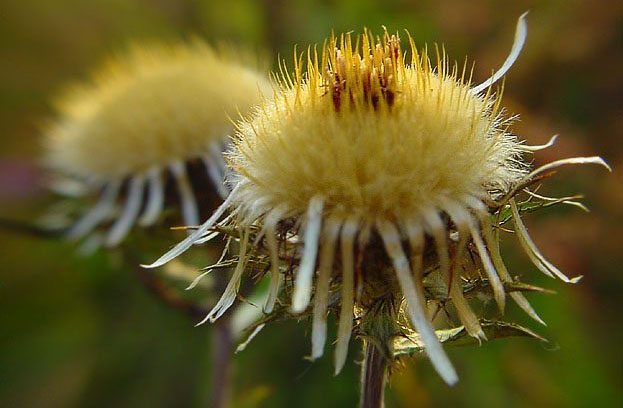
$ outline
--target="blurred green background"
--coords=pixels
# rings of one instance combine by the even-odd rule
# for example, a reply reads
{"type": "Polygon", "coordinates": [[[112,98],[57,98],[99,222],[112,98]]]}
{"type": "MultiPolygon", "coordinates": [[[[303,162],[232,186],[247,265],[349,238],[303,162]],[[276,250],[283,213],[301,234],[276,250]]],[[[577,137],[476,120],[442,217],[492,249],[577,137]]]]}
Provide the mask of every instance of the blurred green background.
{"type": "MultiPolygon", "coordinates": [[[[195,34],[214,42],[228,42],[291,58],[293,45],[319,42],[333,30],[360,30],[365,26],[379,32],[384,24],[391,31],[408,29],[418,44],[442,42],[452,57],[476,60],[475,78],[481,81],[503,61],[510,46],[517,16],[529,8],[529,36],[524,52],[507,77],[505,106],[522,117],[513,130],[532,144],[544,143],[553,133],[561,134],[557,146],[535,155],[535,164],[576,155],[601,155],[616,169],[612,175],[593,167],[564,169],[543,191],[553,194],[585,193],[591,215],[572,208],[558,208],[529,216],[527,223],[537,243],[552,262],[571,275],[584,274],[582,282],[572,287],[541,276],[507,235],[503,249],[511,272],[529,282],[559,291],[557,295],[531,295],[531,301],[549,326],[540,328],[511,305],[508,316],[552,340],[548,346],[520,338],[487,343],[477,348],[457,348],[449,351],[462,379],[457,387],[446,388],[424,358],[408,361],[392,378],[387,398],[388,407],[548,407],[623,406],[623,330],[621,323],[623,284],[623,229],[622,136],[623,126],[623,7],[619,1],[492,1],[326,0],[322,1],[190,0],[3,0],[0,6],[0,202],[2,217],[28,221],[43,213],[50,200],[41,186],[39,122],[51,113],[48,100],[69,81],[84,78],[99,61],[132,39],[183,39],[195,34]]],[[[69,244],[0,231],[0,407],[206,407],[210,371],[209,326],[193,327],[193,321],[153,299],[134,275],[105,253],[80,259],[69,244]]],[[[234,407],[339,407],[356,405],[360,354],[352,346],[348,365],[341,375],[333,378],[330,353],[313,365],[303,359],[310,348],[307,326],[293,322],[270,326],[242,353],[235,357],[234,407]]]]}

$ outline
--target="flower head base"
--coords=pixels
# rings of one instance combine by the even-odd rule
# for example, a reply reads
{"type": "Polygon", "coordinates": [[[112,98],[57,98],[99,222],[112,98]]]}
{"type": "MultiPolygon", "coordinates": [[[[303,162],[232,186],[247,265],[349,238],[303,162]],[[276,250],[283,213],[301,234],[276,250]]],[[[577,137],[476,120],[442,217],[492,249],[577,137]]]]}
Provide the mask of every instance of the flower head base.
{"type": "MultiPolygon", "coordinates": [[[[434,68],[426,51],[419,53],[410,39],[410,59],[402,52],[399,37],[386,34],[377,40],[366,32],[354,41],[349,34],[328,40],[319,54],[315,49],[308,51],[306,72],[302,67],[302,56],[296,59],[294,77],[284,74],[272,101],[262,105],[254,117],[241,123],[228,160],[236,173],[235,186],[227,200],[199,230],[150,266],[162,265],[202,239],[228,208],[234,212],[219,225],[233,225],[241,230],[242,249],[237,268],[222,299],[205,320],[215,320],[233,303],[250,251],[258,252],[265,242],[271,266],[271,283],[265,310],[269,314],[278,298],[282,259],[295,268],[291,313],[306,313],[313,297],[312,359],[321,356],[326,342],[326,320],[329,306],[340,314],[335,358],[337,374],[344,364],[355,318],[358,332],[386,349],[390,339],[400,335],[400,315],[404,313],[419,336],[432,363],[447,383],[455,383],[458,377],[441,346],[425,306],[431,295],[426,282],[435,277],[446,303],[451,303],[468,334],[480,340],[487,339],[479,320],[468,303],[463,282],[471,278],[487,284],[500,310],[504,310],[507,287],[513,282],[500,257],[490,212],[497,216],[515,194],[542,173],[542,169],[529,173],[521,153],[530,150],[508,131],[511,120],[502,112],[500,91],[494,95],[490,86],[508,69],[517,56],[526,36],[524,16],[518,22],[515,45],[503,67],[488,81],[473,88],[466,69],[449,64],[444,52],[437,52],[434,68]],[[251,242],[248,231],[261,231],[251,242]]],[[[517,207],[511,199],[510,205],[522,246],[543,272],[570,280],[541,256],[524,229],[517,207]]],[[[535,319],[540,320],[521,293],[513,290],[511,297],[535,319]]],[[[598,158],[587,158],[579,161],[604,163],[598,158]]],[[[544,171],[568,162],[561,160],[544,171]]]]}
{"type": "Polygon", "coordinates": [[[48,128],[46,142],[46,162],[56,172],[88,182],[91,189],[102,189],[101,201],[70,229],[69,237],[80,238],[114,214],[117,197],[125,195],[125,204],[105,241],[111,247],[120,242],[136,220],[143,205],[144,190],[148,187],[145,209],[139,220],[140,225],[149,226],[157,221],[165,200],[166,178],[171,178],[178,189],[185,223],[193,226],[199,222],[199,211],[189,173],[191,161],[212,181],[213,187],[223,195],[228,193],[223,183],[224,164],[221,153],[225,139],[232,130],[230,118],[260,102],[262,93],[269,94],[270,85],[263,75],[224,53],[217,52],[197,39],[190,44],[133,46],[127,54],[113,59],[94,75],[91,83],[72,87],[56,104],[60,117],[48,128]]]}

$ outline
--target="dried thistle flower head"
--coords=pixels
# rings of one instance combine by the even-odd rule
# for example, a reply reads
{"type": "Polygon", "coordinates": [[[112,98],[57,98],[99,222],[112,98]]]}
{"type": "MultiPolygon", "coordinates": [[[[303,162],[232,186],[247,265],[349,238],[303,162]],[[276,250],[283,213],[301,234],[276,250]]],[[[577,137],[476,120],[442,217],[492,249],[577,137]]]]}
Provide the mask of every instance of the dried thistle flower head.
{"type": "Polygon", "coordinates": [[[209,188],[228,195],[223,180],[224,163],[221,154],[226,138],[233,129],[230,117],[246,111],[272,90],[268,80],[256,70],[243,63],[231,53],[218,52],[200,40],[195,40],[191,43],[171,45],[157,44],[132,46],[127,53],[111,59],[94,74],[91,81],[68,89],[55,105],[59,117],[47,128],[45,162],[57,173],[87,182],[91,190],[101,190],[100,201],[69,230],[69,237],[81,238],[115,213],[115,203],[121,196],[126,203],[106,236],[106,245],[113,246],[120,242],[138,218],[140,226],[148,226],[157,222],[168,193],[167,180],[171,179],[178,190],[184,221],[188,226],[199,223],[199,212],[192,184],[192,171],[201,173],[213,182],[209,188]]]}
{"type": "MultiPolygon", "coordinates": [[[[467,67],[449,63],[444,52],[436,50],[434,64],[426,51],[418,51],[410,37],[410,59],[403,51],[398,36],[373,37],[368,31],[354,40],[350,33],[327,40],[320,51],[309,49],[305,72],[301,57],[296,56],[294,76],[285,75],[276,87],[275,99],[262,105],[254,117],[241,123],[228,159],[237,176],[229,198],[199,230],[150,266],[154,267],[169,261],[206,235],[227,209],[234,211],[220,225],[240,229],[241,250],[238,265],[223,297],[205,320],[216,320],[234,301],[246,263],[266,244],[272,275],[265,311],[270,314],[277,300],[282,271],[288,277],[294,264],[294,284],[290,311],[295,314],[306,313],[313,297],[312,359],[322,355],[326,339],[326,319],[329,306],[340,314],[335,355],[336,373],[343,367],[354,322],[359,333],[385,350],[390,339],[400,335],[400,315],[404,312],[433,364],[447,383],[454,384],[458,378],[442,347],[426,309],[426,302],[437,296],[429,289],[440,289],[444,303],[452,304],[467,333],[480,341],[486,339],[481,323],[467,301],[465,283],[476,280],[489,288],[501,312],[505,308],[506,291],[512,280],[502,261],[493,231],[495,217],[510,208],[520,243],[539,269],[547,274],[571,281],[542,257],[527,234],[513,198],[517,192],[551,170],[565,163],[604,163],[600,158],[578,158],[555,162],[531,172],[522,154],[540,147],[527,147],[509,130],[512,120],[501,108],[501,91],[494,92],[492,86],[510,67],[519,54],[527,33],[524,16],[519,19],[514,46],[503,67],[484,83],[473,86],[467,67]],[[251,239],[258,227],[261,232],[251,239]]],[[[540,320],[521,292],[513,291],[511,297],[534,318],[540,320]]]]}

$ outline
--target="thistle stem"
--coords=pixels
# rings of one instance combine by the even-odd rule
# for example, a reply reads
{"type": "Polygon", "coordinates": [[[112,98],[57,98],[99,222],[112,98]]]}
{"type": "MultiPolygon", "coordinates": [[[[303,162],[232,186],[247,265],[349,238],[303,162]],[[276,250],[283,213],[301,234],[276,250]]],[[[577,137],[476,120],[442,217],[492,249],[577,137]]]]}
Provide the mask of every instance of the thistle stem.
{"type": "MultiPolygon", "coordinates": [[[[214,322],[212,326],[211,341],[211,377],[209,405],[210,408],[225,408],[229,406],[231,391],[231,380],[233,371],[231,362],[233,354],[233,348],[234,340],[231,325],[231,314],[229,311],[214,322]]],[[[228,280],[226,275],[222,274],[218,274],[215,278],[215,290],[219,293],[225,290],[228,280]]]]}
{"type": "MultiPolygon", "coordinates": [[[[208,404],[209,408],[224,408],[228,406],[230,401],[231,391],[232,363],[234,338],[231,326],[230,313],[226,313],[212,325],[210,334],[211,348],[211,355],[210,364],[211,368],[210,385],[210,392],[208,404]]],[[[162,302],[169,306],[184,312],[193,320],[198,320],[204,317],[209,311],[183,298],[171,288],[155,274],[139,267],[140,262],[130,251],[123,251],[126,257],[135,268],[137,275],[145,287],[162,302]]],[[[215,279],[215,291],[222,292],[225,288],[228,281],[225,275],[219,274],[215,279]]]]}
{"type": "Polygon", "coordinates": [[[364,350],[364,361],[362,369],[360,404],[360,408],[384,408],[384,392],[387,376],[388,361],[381,351],[371,342],[364,340],[363,344],[364,350]]]}
{"type": "Polygon", "coordinates": [[[197,320],[202,318],[206,315],[208,311],[192,302],[187,300],[182,297],[155,274],[153,272],[144,270],[137,267],[137,274],[145,289],[146,289],[158,300],[171,308],[180,310],[193,320],[197,320]]]}
{"type": "Polygon", "coordinates": [[[230,319],[224,316],[215,322],[212,328],[211,339],[211,347],[212,351],[211,364],[211,379],[210,408],[224,408],[229,406],[231,391],[232,366],[231,361],[233,353],[233,337],[230,319]]]}

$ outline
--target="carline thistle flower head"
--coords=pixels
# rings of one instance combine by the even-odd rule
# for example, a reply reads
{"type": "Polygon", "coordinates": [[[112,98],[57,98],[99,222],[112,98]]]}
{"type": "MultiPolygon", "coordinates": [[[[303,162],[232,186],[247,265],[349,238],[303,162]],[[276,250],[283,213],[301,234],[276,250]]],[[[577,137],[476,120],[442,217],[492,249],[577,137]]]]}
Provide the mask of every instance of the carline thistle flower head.
{"type": "MultiPolygon", "coordinates": [[[[399,36],[386,33],[379,39],[367,32],[354,38],[349,34],[329,38],[320,50],[309,48],[303,69],[303,55],[295,57],[294,75],[283,74],[275,87],[275,98],[261,105],[250,119],[240,122],[228,159],[233,171],[233,190],[220,208],[194,233],[149,267],[163,265],[205,237],[228,209],[232,213],[219,223],[240,230],[240,253],[236,269],[223,296],[204,321],[214,321],[233,304],[247,262],[251,263],[253,254],[266,247],[272,275],[264,311],[270,314],[279,295],[281,274],[294,279],[290,310],[294,315],[312,310],[312,360],[324,354],[328,306],[339,315],[335,356],[336,374],[345,362],[353,325],[363,326],[368,314],[385,300],[402,310],[419,336],[433,365],[448,384],[456,383],[457,375],[442,347],[425,306],[431,296],[425,282],[435,274],[467,333],[480,341],[486,339],[481,323],[466,298],[463,280],[474,277],[488,285],[500,311],[504,310],[507,292],[505,286],[513,281],[499,254],[496,221],[503,210],[511,213],[519,242],[536,266],[545,274],[573,282],[544,258],[528,235],[514,197],[520,190],[567,163],[605,163],[598,157],[561,160],[532,171],[522,155],[546,146],[528,147],[509,131],[512,120],[501,107],[501,91],[492,88],[516,60],[527,35],[524,15],[519,19],[512,51],[500,69],[489,80],[474,86],[466,66],[451,65],[444,52],[436,50],[434,61],[409,38],[410,58],[403,50],[399,36]],[[254,240],[249,237],[259,229],[254,240]]],[[[520,291],[508,291],[517,304],[535,319],[541,321],[520,291]]]]}
{"type": "Polygon", "coordinates": [[[208,194],[214,202],[229,193],[223,183],[225,167],[221,152],[233,126],[230,118],[245,112],[272,89],[267,77],[246,64],[230,50],[217,51],[200,40],[196,39],[189,43],[171,44],[135,44],[125,53],[112,58],[93,75],[90,82],[70,87],[54,104],[59,116],[46,129],[46,163],[56,174],[83,182],[89,192],[99,191],[100,199],[67,233],[70,238],[79,239],[89,234],[99,225],[114,219],[104,241],[108,247],[119,244],[136,222],[143,226],[151,226],[157,222],[165,205],[177,195],[181,204],[182,219],[187,226],[199,224],[201,207],[209,207],[211,203],[200,202],[208,194]],[[116,202],[124,199],[121,210],[117,211],[116,202]]]}

